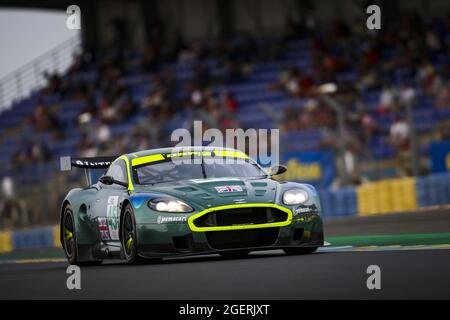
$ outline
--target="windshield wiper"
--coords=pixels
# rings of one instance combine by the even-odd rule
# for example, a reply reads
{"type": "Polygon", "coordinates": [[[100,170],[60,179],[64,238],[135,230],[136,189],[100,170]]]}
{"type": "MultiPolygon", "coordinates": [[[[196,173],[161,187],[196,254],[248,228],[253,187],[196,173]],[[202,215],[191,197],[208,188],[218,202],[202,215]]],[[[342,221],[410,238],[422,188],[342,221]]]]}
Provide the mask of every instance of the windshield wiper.
{"type": "Polygon", "coordinates": [[[203,178],[205,179],[207,178],[205,165],[204,162],[204,157],[200,158],[202,159],[201,164],[203,178]]]}

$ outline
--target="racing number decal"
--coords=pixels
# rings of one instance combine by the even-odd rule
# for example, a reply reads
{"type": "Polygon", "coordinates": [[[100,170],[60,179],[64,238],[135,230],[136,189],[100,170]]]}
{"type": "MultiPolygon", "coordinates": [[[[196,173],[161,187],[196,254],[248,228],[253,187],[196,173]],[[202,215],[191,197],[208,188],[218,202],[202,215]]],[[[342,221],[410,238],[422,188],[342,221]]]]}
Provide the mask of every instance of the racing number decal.
{"type": "Polygon", "coordinates": [[[107,223],[111,240],[119,240],[119,229],[118,200],[119,196],[110,196],[109,198],[108,196],[107,207],[107,223]]]}

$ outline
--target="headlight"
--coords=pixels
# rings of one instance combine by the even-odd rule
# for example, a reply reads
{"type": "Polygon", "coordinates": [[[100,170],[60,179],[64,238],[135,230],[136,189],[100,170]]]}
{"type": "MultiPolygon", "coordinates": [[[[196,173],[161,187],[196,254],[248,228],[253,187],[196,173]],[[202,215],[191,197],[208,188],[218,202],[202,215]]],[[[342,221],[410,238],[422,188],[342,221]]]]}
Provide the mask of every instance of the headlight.
{"type": "Polygon", "coordinates": [[[283,196],[283,203],[287,205],[297,205],[302,204],[308,201],[309,197],[308,193],[306,191],[299,189],[292,189],[294,190],[289,190],[284,193],[283,196]]]}
{"type": "Polygon", "coordinates": [[[152,209],[156,211],[162,212],[177,213],[185,213],[192,212],[193,208],[187,204],[183,202],[176,199],[167,198],[165,199],[156,199],[149,201],[148,205],[152,209]]]}

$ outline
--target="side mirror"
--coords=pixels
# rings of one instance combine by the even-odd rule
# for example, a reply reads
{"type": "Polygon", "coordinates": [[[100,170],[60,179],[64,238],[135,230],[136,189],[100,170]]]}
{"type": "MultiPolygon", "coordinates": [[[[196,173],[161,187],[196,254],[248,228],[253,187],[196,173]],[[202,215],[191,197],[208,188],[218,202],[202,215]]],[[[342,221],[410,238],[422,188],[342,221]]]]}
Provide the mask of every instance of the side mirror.
{"type": "Polygon", "coordinates": [[[110,185],[115,184],[120,185],[126,187],[128,187],[128,185],[127,183],[116,180],[111,176],[103,176],[98,180],[102,183],[106,185],[110,185]]]}
{"type": "Polygon", "coordinates": [[[269,170],[269,171],[271,175],[279,175],[285,173],[287,171],[287,167],[283,165],[277,164],[278,165],[273,165],[269,170]]]}

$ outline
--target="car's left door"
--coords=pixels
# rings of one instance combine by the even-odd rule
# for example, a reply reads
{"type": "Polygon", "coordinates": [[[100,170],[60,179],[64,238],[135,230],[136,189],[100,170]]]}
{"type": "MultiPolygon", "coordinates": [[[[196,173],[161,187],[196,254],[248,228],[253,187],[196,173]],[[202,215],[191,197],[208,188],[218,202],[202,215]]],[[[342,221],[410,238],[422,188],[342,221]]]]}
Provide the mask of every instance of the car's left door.
{"type": "MultiPolygon", "coordinates": [[[[119,245],[120,212],[123,201],[128,197],[128,191],[127,187],[117,184],[107,185],[100,182],[98,184],[98,190],[94,200],[92,211],[93,217],[96,221],[100,236],[103,241],[110,244],[115,244],[119,245]]],[[[126,164],[124,160],[118,159],[111,164],[105,175],[113,177],[115,180],[127,183],[128,180],[126,168],[126,164]]]]}

